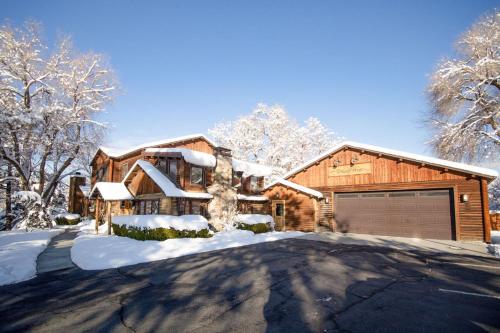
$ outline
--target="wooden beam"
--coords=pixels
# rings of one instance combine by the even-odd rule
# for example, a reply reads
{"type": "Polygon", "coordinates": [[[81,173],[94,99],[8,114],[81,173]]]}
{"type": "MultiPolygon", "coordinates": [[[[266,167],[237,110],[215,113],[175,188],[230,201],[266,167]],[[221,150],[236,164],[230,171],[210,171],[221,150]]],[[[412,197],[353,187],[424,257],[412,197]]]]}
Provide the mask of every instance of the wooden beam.
{"type": "Polygon", "coordinates": [[[491,242],[491,224],[489,212],[488,184],[486,180],[481,178],[480,182],[481,198],[483,218],[483,226],[484,242],[489,243],[491,242]]]}
{"type": "Polygon", "coordinates": [[[96,234],[98,234],[99,220],[100,202],[99,198],[96,199],[95,216],[95,230],[96,234]]]}
{"type": "Polygon", "coordinates": [[[108,225],[107,227],[108,235],[111,235],[111,203],[112,202],[108,201],[106,203],[106,218],[108,225]]]}

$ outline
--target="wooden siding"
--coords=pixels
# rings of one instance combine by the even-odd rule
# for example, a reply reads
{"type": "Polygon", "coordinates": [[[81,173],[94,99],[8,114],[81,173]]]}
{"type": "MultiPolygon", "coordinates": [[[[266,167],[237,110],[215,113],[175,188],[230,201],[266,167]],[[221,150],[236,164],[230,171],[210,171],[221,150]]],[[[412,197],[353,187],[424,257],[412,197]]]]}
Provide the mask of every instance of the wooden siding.
{"type": "MultiPolygon", "coordinates": [[[[319,214],[316,214],[314,199],[300,192],[295,191],[279,184],[269,189],[265,190],[264,194],[270,198],[270,202],[275,199],[278,200],[285,200],[285,220],[286,230],[296,230],[310,232],[314,232],[316,228],[316,216],[319,214]]],[[[271,205],[268,205],[268,214],[272,216],[271,205]]]]}
{"type": "MultiPolygon", "coordinates": [[[[454,213],[456,224],[456,240],[481,240],[488,241],[484,226],[483,210],[484,206],[481,188],[481,178],[460,172],[386,156],[351,148],[347,148],[331,155],[288,178],[288,180],[324,193],[397,190],[407,190],[433,188],[453,188],[455,205],[454,213]],[[339,165],[348,165],[353,158],[358,160],[354,163],[372,163],[372,173],[329,177],[329,169],[333,167],[335,161],[339,165]],[[469,194],[469,202],[461,202],[459,197],[463,194],[469,194]]],[[[327,218],[323,216],[319,219],[327,218]]]]}

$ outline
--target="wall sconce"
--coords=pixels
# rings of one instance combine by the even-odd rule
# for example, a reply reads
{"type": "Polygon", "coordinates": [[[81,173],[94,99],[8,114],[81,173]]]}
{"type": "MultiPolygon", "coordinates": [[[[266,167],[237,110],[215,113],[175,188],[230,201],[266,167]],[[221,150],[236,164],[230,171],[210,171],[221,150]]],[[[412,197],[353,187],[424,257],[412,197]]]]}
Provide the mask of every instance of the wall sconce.
{"type": "Polygon", "coordinates": [[[461,194],[460,199],[462,203],[465,203],[469,201],[469,195],[467,194],[461,194]]]}
{"type": "Polygon", "coordinates": [[[279,199],[279,195],[277,192],[274,196],[275,199],[279,199]]]}
{"type": "Polygon", "coordinates": [[[325,198],[325,203],[328,204],[330,203],[330,198],[328,197],[325,198]]]}

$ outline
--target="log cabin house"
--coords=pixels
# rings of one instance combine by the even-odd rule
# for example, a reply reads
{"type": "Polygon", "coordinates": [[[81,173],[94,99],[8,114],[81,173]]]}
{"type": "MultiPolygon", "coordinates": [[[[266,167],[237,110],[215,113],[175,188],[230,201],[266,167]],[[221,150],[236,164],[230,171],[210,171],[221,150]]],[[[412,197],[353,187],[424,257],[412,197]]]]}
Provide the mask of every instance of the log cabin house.
{"type": "Polygon", "coordinates": [[[323,154],[287,173],[284,177],[264,187],[264,177],[270,175],[271,170],[260,165],[233,159],[229,150],[217,146],[203,135],[193,135],[143,145],[120,152],[101,147],[93,158],[90,197],[94,202],[97,219],[102,220],[112,215],[133,214],[199,214],[213,218],[217,211],[209,207],[222,195],[227,197],[216,205],[219,210],[230,201],[225,193],[236,192],[236,209],[239,213],[272,214],[277,230],[296,230],[315,232],[323,230],[408,237],[490,242],[490,228],[487,186],[498,175],[496,171],[455,162],[352,142],[342,142],[323,154]]]}
{"type": "Polygon", "coordinates": [[[222,207],[211,207],[222,190],[227,197],[230,188],[235,188],[234,195],[235,208],[242,212],[267,213],[267,198],[261,195],[264,184],[264,177],[270,175],[271,168],[253,163],[232,159],[230,151],[216,145],[202,134],[188,136],[160,141],[142,145],[122,152],[103,147],[99,148],[92,161],[91,189],[89,197],[94,204],[95,217],[99,221],[110,219],[112,215],[147,214],[157,214],[176,215],[195,214],[213,218],[222,207]]]}

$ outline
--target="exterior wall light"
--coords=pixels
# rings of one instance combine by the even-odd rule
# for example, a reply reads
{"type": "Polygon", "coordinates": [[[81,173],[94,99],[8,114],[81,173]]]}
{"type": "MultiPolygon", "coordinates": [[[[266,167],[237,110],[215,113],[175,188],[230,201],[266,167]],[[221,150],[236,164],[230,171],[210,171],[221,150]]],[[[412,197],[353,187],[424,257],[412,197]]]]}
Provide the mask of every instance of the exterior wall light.
{"type": "Polygon", "coordinates": [[[461,202],[465,203],[469,201],[469,195],[467,194],[463,194],[459,197],[461,198],[461,202]]]}
{"type": "Polygon", "coordinates": [[[328,204],[330,203],[330,198],[328,197],[325,198],[325,203],[328,204]]]}

